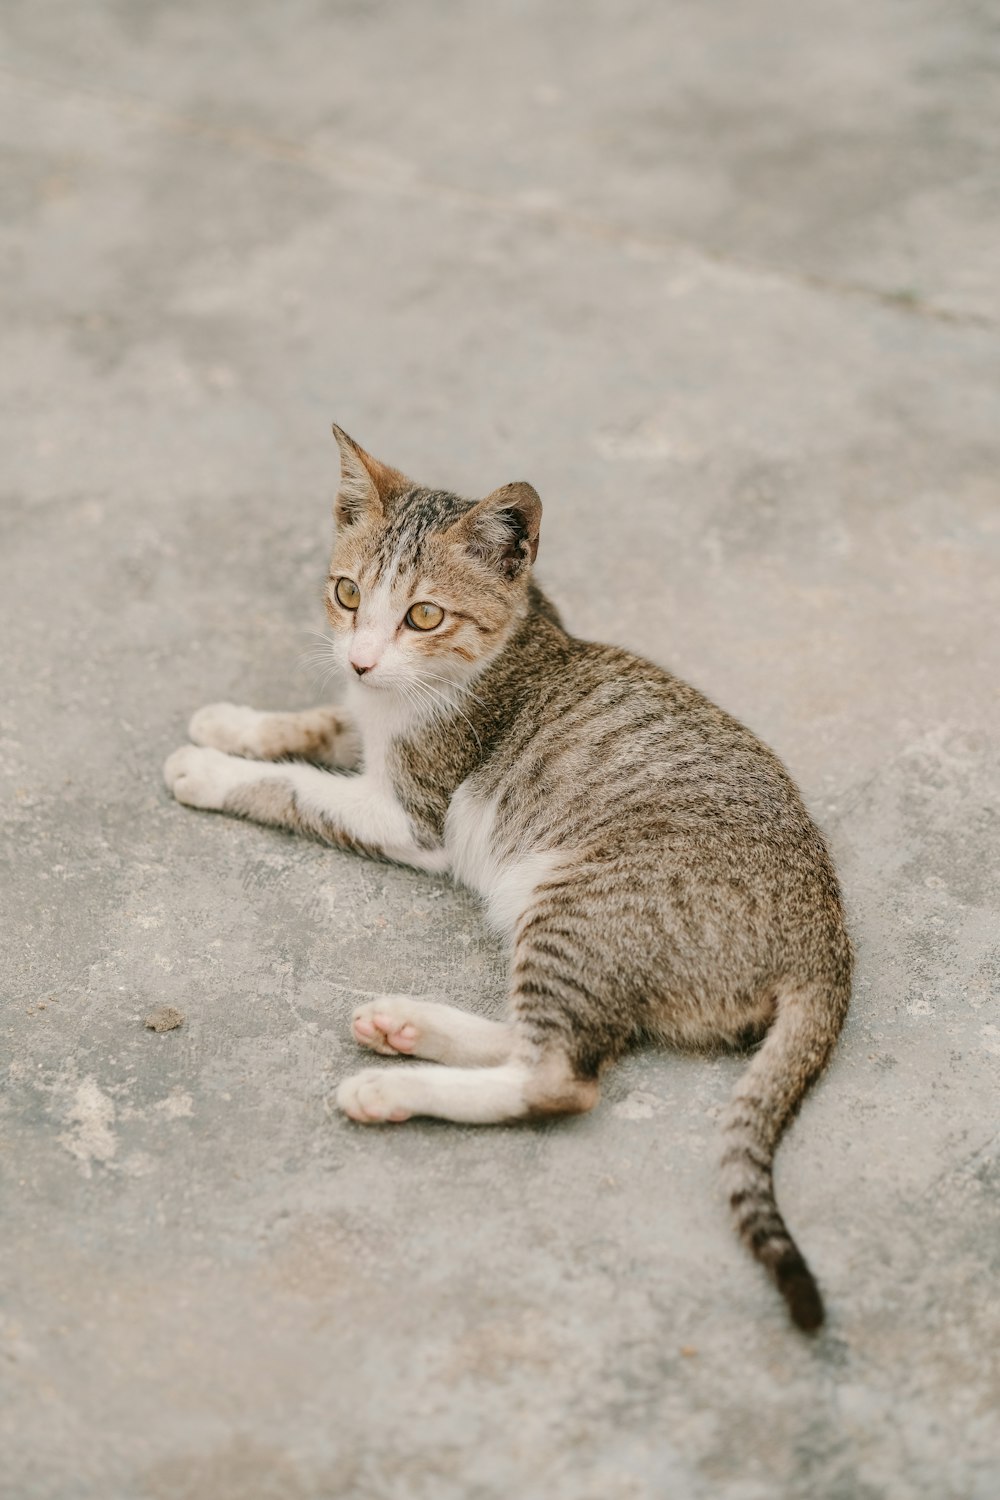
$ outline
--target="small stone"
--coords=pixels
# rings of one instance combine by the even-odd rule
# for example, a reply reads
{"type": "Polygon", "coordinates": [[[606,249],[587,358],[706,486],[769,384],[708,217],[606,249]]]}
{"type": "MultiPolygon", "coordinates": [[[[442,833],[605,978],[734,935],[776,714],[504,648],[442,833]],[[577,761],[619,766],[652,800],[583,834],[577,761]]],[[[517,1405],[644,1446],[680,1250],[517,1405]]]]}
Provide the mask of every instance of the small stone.
{"type": "Polygon", "coordinates": [[[184,1014],[176,1008],[169,1006],[160,1006],[153,1010],[145,1019],[145,1026],[157,1032],[165,1032],[181,1026],[185,1019],[184,1014]]]}

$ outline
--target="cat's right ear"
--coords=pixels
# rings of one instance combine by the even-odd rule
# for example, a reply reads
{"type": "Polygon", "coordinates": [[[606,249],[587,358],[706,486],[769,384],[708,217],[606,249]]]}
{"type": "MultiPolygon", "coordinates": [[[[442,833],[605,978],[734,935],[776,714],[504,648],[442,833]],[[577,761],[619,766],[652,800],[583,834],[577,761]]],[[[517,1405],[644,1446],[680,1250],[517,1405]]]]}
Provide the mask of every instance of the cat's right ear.
{"type": "Polygon", "coordinates": [[[409,482],[399,471],[381,463],[365,451],[334,423],[332,429],[340,451],[341,477],[335,508],[337,528],[348,527],[365,518],[385,516],[391,495],[408,486],[409,482]]]}

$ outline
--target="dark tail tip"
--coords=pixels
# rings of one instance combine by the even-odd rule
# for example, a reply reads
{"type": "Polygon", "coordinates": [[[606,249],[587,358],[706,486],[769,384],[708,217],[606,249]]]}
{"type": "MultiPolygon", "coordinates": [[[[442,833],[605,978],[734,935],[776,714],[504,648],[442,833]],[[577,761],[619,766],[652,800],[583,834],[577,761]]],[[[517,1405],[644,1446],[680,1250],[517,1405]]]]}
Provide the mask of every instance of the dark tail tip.
{"type": "Polygon", "coordinates": [[[825,1315],[822,1299],[815,1279],[801,1256],[796,1252],[775,1267],[775,1275],[778,1287],[787,1303],[792,1321],[802,1332],[813,1333],[823,1325],[825,1315]]]}

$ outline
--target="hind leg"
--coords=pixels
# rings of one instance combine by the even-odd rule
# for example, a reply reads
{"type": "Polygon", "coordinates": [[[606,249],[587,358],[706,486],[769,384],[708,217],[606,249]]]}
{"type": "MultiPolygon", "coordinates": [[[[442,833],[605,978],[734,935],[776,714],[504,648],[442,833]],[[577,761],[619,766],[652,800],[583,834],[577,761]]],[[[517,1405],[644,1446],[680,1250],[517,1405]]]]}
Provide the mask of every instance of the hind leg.
{"type": "Polygon", "coordinates": [[[448,1005],[416,999],[406,995],[386,995],[355,1010],[352,1022],[353,1036],[359,1044],[386,1056],[405,1055],[453,1066],[485,1067],[506,1061],[511,1053],[514,1034],[509,1026],[482,1018],[448,1005]]]}
{"type": "MultiPolygon", "coordinates": [[[[485,1066],[371,1069],[344,1080],[336,1097],[341,1110],[360,1123],[404,1120],[416,1114],[481,1125],[585,1112],[599,1100],[598,1074],[606,1063],[622,1055],[637,1038],[637,1019],[631,1007],[616,995],[616,979],[590,941],[590,908],[568,882],[540,887],[519,932],[514,956],[510,1030],[506,1030],[508,1051],[485,1066]]],[[[486,1062],[480,1047],[491,1048],[500,1041],[496,1033],[481,1030],[491,1024],[435,1005],[434,1025],[446,1025],[449,1048],[455,1047],[460,1028],[476,1021],[476,1031],[464,1033],[473,1055],[486,1062]]],[[[379,1032],[374,1014],[360,1015],[379,1032]]],[[[394,1052],[393,1033],[381,1033],[394,1052]]]]}
{"type": "Polygon", "coordinates": [[[399,1051],[413,1039],[419,1047],[424,1008],[431,1018],[422,1044],[455,1061],[477,1059],[481,1065],[460,1067],[420,1066],[393,1070],[371,1069],[344,1080],[337,1093],[338,1106],[358,1123],[399,1122],[417,1114],[469,1123],[498,1123],[588,1111],[599,1098],[598,1072],[604,1062],[624,1051],[628,1041],[622,1028],[606,1017],[600,1022],[598,997],[586,995],[567,977],[544,976],[520,950],[515,965],[516,988],[512,1000],[513,1025],[504,1028],[447,1008],[409,1000],[393,1013],[378,1009],[384,1002],[375,1002],[355,1015],[355,1027],[362,1026],[361,1040],[382,1050],[399,1051]],[[397,1031],[385,1029],[399,1023],[397,1031]]]}
{"type": "Polygon", "coordinates": [[[397,1069],[369,1069],[348,1078],[339,1087],[336,1100],[341,1110],[358,1123],[401,1122],[413,1116],[426,1116],[467,1123],[490,1124],[540,1118],[556,1114],[585,1112],[595,1105],[600,1091],[596,1080],[578,1079],[568,1058],[555,1052],[543,1057],[530,1057],[517,1049],[509,1060],[495,1067],[457,1068],[431,1065],[397,1069]]]}

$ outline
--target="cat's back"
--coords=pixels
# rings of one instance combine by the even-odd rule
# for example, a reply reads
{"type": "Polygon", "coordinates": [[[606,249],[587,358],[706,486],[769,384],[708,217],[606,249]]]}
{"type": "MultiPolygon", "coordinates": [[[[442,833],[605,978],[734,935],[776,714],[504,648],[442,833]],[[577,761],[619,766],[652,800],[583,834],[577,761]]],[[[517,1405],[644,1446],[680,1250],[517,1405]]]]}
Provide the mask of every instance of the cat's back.
{"type": "Polygon", "coordinates": [[[573,821],[579,833],[604,827],[653,833],[667,818],[678,831],[684,826],[741,826],[747,829],[808,821],[796,788],[778,758],[753,732],[689,684],[659,666],[620,647],[576,639],[550,620],[535,618],[530,641],[521,651],[513,679],[497,686],[514,706],[505,734],[485,764],[483,782],[508,791],[516,784],[533,808],[561,809],[560,822],[573,821]]]}

